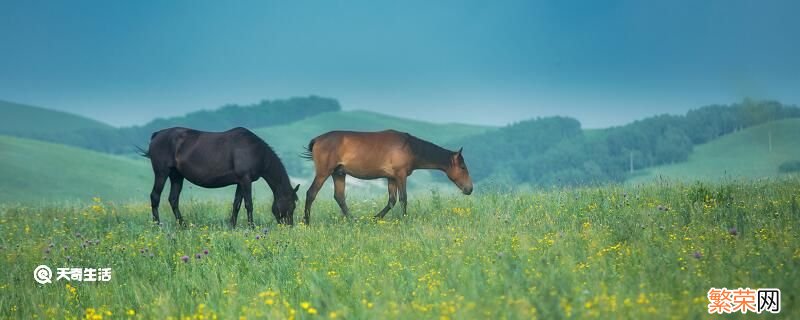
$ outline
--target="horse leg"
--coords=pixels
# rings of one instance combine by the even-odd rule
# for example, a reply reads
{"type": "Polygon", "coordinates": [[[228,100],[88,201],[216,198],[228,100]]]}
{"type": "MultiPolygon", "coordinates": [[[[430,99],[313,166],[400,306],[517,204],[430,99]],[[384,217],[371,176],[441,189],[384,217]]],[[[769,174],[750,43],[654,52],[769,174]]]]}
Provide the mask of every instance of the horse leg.
{"type": "Polygon", "coordinates": [[[308,190],[306,194],[306,200],[304,214],[304,224],[308,225],[310,222],[310,212],[312,204],[319,190],[322,186],[327,178],[328,174],[320,175],[322,174],[317,173],[314,180],[308,190]]]}
{"type": "Polygon", "coordinates": [[[349,219],[351,218],[349,212],[345,199],[345,183],[346,175],[342,173],[334,173],[332,176],[334,183],[334,197],[340,208],[345,218],[349,219]]]}
{"type": "Polygon", "coordinates": [[[150,196],[153,219],[156,224],[160,224],[159,213],[160,198],[168,175],[156,173],[155,174],[154,184],[150,196]]]}
{"type": "Polygon", "coordinates": [[[387,205],[374,217],[377,218],[383,218],[386,214],[386,213],[392,209],[396,202],[397,185],[394,179],[388,177],[388,189],[389,197],[387,205]]]}
{"type": "Polygon", "coordinates": [[[407,202],[406,177],[405,175],[403,176],[398,177],[397,182],[397,186],[399,195],[399,199],[401,206],[403,216],[407,215],[406,214],[407,208],[407,202]]]}
{"type": "Polygon", "coordinates": [[[233,203],[231,216],[230,220],[230,224],[232,228],[235,228],[237,221],[239,211],[241,207],[243,197],[242,193],[242,189],[238,184],[237,186],[233,203]]]}
{"type": "Polygon", "coordinates": [[[177,173],[172,172],[169,177],[171,185],[170,187],[169,200],[170,205],[177,222],[181,225],[185,225],[183,218],[179,209],[179,201],[180,195],[182,188],[184,177],[177,173]]]}
{"type": "Polygon", "coordinates": [[[255,227],[253,219],[253,208],[252,197],[251,182],[247,181],[249,182],[241,183],[240,185],[242,189],[242,195],[244,199],[245,204],[245,208],[247,212],[248,224],[251,228],[255,227]]]}

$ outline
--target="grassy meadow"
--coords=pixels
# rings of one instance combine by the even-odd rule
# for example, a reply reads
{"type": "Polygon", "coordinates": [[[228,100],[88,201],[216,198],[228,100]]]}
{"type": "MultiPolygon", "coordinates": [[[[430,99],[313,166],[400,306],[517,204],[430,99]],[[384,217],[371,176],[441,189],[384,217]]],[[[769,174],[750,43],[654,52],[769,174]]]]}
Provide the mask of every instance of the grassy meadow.
{"type": "Polygon", "coordinates": [[[244,212],[240,213],[240,228],[232,229],[225,225],[230,211],[228,201],[185,201],[182,210],[190,226],[178,229],[166,204],[162,209],[163,226],[153,226],[146,202],[117,203],[97,198],[88,204],[0,205],[0,318],[135,318],[210,319],[263,318],[288,319],[360,319],[627,318],[708,318],[706,293],[710,287],[781,288],[783,293],[781,318],[800,318],[797,293],[800,283],[800,178],[790,177],[777,180],[735,181],[724,183],[669,183],[542,190],[517,193],[500,193],[484,190],[474,196],[430,194],[410,199],[409,214],[402,218],[396,209],[380,222],[368,218],[384,204],[386,199],[351,196],[349,202],[356,221],[343,221],[333,200],[318,198],[310,226],[278,227],[268,210],[270,201],[256,201],[256,229],[243,227],[244,212]],[[55,281],[41,286],[32,279],[33,269],[40,264],[56,267],[113,267],[112,281],[105,283],[55,281]]]}
{"type": "Polygon", "coordinates": [[[106,199],[130,200],[135,198],[138,193],[143,201],[152,186],[152,171],[148,162],[142,160],[116,156],[65,145],[34,140],[0,135],[0,199],[0,203],[16,202],[29,203],[38,203],[62,200],[88,200],[96,196],[106,199]]]}

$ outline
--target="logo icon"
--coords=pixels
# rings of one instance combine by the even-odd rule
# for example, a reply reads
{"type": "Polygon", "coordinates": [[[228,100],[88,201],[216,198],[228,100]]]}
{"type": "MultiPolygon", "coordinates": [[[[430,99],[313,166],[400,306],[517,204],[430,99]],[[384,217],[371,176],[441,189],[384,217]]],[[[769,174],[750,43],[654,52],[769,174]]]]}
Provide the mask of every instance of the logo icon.
{"type": "Polygon", "coordinates": [[[42,284],[51,283],[52,273],[52,271],[48,266],[44,265],[40,265],[34,269],[34,280],[40,284],[42,284]]]}
{"type": "Polygon", "coordinates": [[[765,311],[772,313],[779,313],[781,309],[780,306],[781,294],[780,289],[772,288],[762,288],[757,291],[758,297],[758,306],[757,308],[758,312],[765,311]]]}

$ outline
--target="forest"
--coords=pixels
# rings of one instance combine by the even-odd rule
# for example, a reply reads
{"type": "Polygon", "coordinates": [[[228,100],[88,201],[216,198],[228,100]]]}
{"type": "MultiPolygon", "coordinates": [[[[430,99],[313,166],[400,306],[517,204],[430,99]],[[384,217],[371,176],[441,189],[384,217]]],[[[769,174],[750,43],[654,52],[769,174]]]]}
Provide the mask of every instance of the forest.
{"type": "MultiPolygon", "coordinates": [[[[660,115],[639,120],[626,125],[602,129],[583,130],[579,121],[573,118],[557,117],[539,118],[520,122],[492,131],[451,142],[451,146],[464,146],[473,179],[495,181],[501,183],[527,183],[540,186],[561,185],[580,185],[623,181],[638,170],[654,166],[685,161],[695,146],[739,130],[774,120],[800,117],[800,108],[784,105],[775,101],[758,101],[747,99],[741,102],[728,105],[711,105],[689,111],[684,115],[660,115]]],[[[791,165],[787,164],[785,170],[789,171],[791,165]]]]}

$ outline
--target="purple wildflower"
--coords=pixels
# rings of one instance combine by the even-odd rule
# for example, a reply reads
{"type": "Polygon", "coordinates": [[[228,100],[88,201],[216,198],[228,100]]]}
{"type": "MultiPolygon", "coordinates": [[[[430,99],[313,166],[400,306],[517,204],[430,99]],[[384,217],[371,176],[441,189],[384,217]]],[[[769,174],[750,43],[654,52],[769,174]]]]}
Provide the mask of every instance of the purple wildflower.
{"type": "Polygon", "coordinates": [[[738,231],[736,227],[731,227],[728,231],[730,235],[734,236],[738,235],[738,231]]]}
{"type": "Polygon", "coordinates": [[[700,259],[702,258],[702,254],[698,251],[695,251],[693,255],[694,258],[696,259],[700,259]]]}
{"type": "Polygon", "coordinates": [[[185,255],[181,257],[181,260],[186,263],[187,262],[189,261],[189,256],[185,255]]]}
{"type": "Polygon", "coordinates": [[[202,255],[199,253],[195,255],[196,259],[198,259],[198,260],[202,258],[202,255]]]}
{"type": "Polygon", "coordinates": [[[208,249],[204,249],[203,253],[204,255],[208,255],[209,254],[209,250],[208,249]]]}

